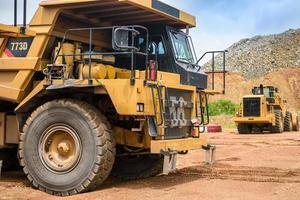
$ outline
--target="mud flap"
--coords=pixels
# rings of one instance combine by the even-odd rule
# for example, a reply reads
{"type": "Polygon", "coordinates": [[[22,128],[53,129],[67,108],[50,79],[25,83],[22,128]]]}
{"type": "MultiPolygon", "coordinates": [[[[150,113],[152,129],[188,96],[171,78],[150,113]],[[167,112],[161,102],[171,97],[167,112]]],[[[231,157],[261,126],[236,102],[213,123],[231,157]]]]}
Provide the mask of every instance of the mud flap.
{"type": "Polygon", "coordinates": [[[0,160],[0,177],[1,179],[2,170],[2,166],[3,162],[4,161],[0,160]]]}
{"type": "Polygon", "coordinates": [[[176,171],[177,154],[179,154],[175,151],[172,151],[170,150],[168,151],[161,151],[161,155],[165,156],[164,157],[163,169],[163,173],[161,174],[166,175],[170,175],[168,174],[172,173],[176,171]]]}
{"type": "Polygon", "coordinates": [[[210,144],[206,144],[208,145],[202,146],[203,151],[204,149],[205,151],[205,163],[211,165],[215,163],[215,162],[216,146],[210,144]]]}

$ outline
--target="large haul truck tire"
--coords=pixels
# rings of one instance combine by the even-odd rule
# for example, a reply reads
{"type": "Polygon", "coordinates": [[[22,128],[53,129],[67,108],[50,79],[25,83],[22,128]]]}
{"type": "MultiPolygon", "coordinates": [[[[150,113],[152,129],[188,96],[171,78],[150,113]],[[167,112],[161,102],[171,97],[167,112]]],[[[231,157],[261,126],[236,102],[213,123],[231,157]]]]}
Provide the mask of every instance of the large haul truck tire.
{"type": "Polygon", "coordinates": [[[293,123],[293,131],[299,131],[299,119],[298,115],[296,115],[293,123]]]}
{"type": "Polygon", "coordinates": [[[163,167],[163,157],[160,155],[139,155],[137,156],[123,156],[117,157],[112,171],[112,175],[118,178],[125,180],[133,180],[146,178],[155,176],[161,173],[162,173],[163,167]]]}
{"type": "Polygon", "coordinates": [[[287,111],[284,119],[284,131],[285,131],[289,132],[293,130],[293,126],[292,115],[291,113],[287,111]]]}
{"type": "Polygon", "coordinates": [[[282,115],[282,111],[280,110],[276,110],[274,111],[275,119],[275,125],[271,127],[271,132],[274,133],[282,133],[284,129],[284,124],[282,115]]]}
{"type": "Polygon", "coordinates": [[[252,133],[252,125],[250,124],[238,124],[237,129],[238,129],[238,133],[241,134],[248,134],[252,133]]]}
{"type": "Polygon", "coordinates": [[[115,159],[115,144],[109,124],[104,116],[99,113],[95,107],[84,102],[75,100],[64,99],[49,102],[36,109],[27,120],[20,137],[19,152],[20,163],[27,177],[34,187],[51,194],[65,196],[87,191],[104,182],[110,173],[115,159]]]}

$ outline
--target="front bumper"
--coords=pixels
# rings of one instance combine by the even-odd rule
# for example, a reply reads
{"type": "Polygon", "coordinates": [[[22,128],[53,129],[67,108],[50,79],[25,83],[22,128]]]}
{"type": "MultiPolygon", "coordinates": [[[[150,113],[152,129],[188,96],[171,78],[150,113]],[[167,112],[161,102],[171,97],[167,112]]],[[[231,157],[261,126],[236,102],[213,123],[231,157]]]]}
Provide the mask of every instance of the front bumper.
{"type": "Polygon", "coordinates": [[[234,120],[235,123],[239,124],[244,123],[248,124],[257,123],[264,124],[273,123],[273,119],[269,117],[235,117],[234,120]]]}
{"type": "Polygon", "coordinates": [[[190,150],[201,149],[203,145],[205,145],[208,143],[207,142],[206,138],[186,138],[184,139],[163,140],[152,140],[151,143],[151,153],[153,154],[157,154],[161,153],[161,151],[185,151],[190,150]]]}

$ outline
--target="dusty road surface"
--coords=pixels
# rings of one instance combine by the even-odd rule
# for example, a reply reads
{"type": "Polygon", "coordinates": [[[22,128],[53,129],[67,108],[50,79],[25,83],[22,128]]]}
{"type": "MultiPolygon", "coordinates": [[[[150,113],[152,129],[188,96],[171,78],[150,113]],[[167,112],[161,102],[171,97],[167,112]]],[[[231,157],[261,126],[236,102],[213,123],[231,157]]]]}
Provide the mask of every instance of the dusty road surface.
{"type": "Polygon", "coordinates": [[[204,154],[201,150],[192,152],[186,156],[181,156],[178,160],[178,169],[177,173],[167,176],[161,176],[137,181],[125,182],[111,178],[100,188],[95,191],[70,197],[62,198],[55,197],[33,189],[29,185],[22,172],[4,173],[0,181],[0,199],[10,199],[15,200],[19,199],[46,200],[56,199],[77,200],[85,199],[112,200],[129,200],[133,199],[152,200],[164,200],[179,199],[196,200],[200,199],[209,200],[287,200],[300,200],[300,133],[296,133],[249,135],[238,135],[233,131],[229,130],[223,133],[206,135],[212,143],[217,145],[217,163],[212,166],[207,166],[203,164],[204,154]]]}

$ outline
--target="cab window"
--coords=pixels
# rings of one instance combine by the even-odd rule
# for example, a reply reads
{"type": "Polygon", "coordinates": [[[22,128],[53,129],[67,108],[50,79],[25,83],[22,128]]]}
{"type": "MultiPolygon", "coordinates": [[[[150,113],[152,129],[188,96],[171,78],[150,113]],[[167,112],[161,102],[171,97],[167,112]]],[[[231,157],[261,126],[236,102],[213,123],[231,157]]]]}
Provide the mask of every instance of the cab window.
{"type": "Polygon", "coordinates": [[[155,55],[157,51],[158,55],[164,55],[166,53],[164,44],[162,38],[163,37],[158,36],[156,37],[151,38],[151,40],[149,46],[149,54],[151,55],[155,55]]]}

